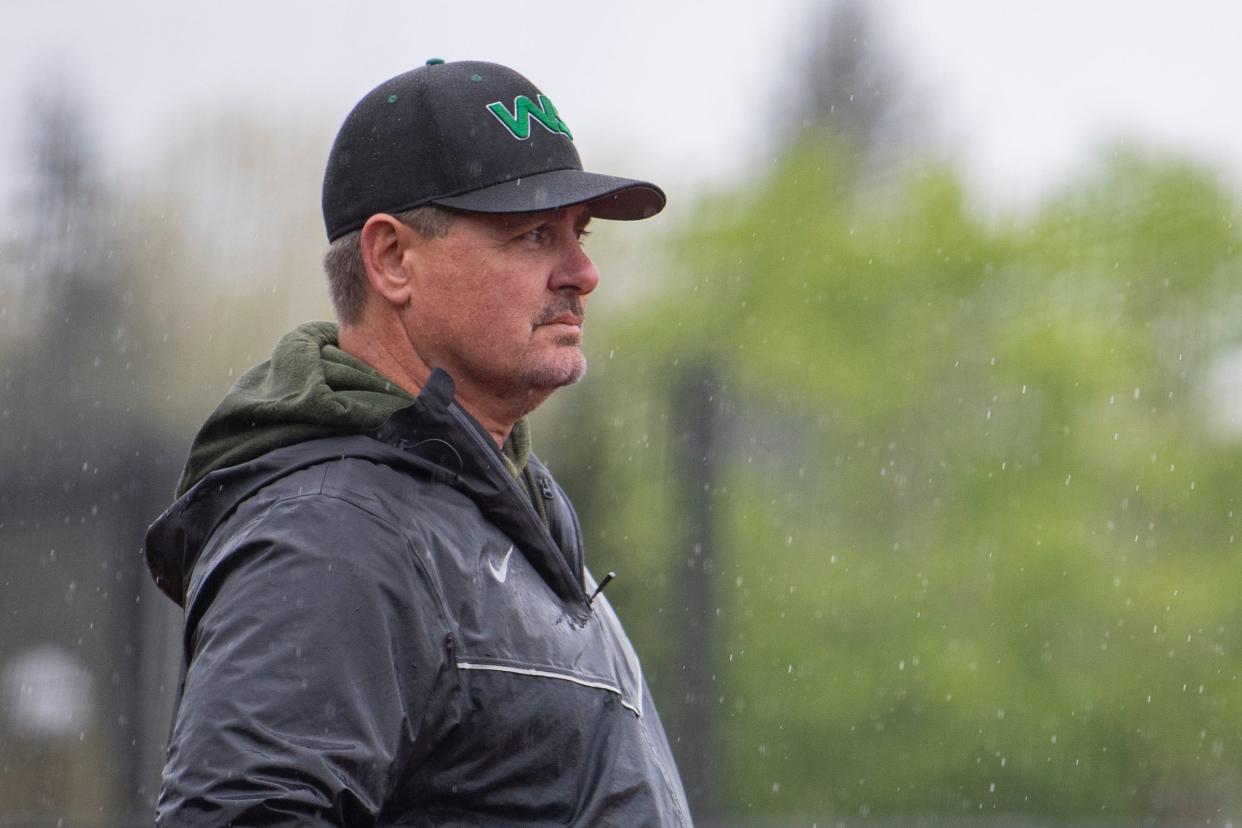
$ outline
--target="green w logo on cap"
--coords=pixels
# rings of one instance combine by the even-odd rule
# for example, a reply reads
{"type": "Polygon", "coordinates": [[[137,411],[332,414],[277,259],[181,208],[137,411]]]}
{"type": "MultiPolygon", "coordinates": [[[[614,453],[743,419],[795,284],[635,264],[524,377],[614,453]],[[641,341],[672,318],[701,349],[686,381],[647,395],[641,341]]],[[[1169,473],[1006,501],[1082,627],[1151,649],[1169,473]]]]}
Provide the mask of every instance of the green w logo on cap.
{"type": "Polygon", "coordinates": [[[502,101],[497,101],[485,106],[514,137],[520,140],[526,140],[531,135],[531,121],[532,117],[550,132],[563,134],[572,140],[573,136],[568,127],[560,117],[552,101],[540,93],[537,104],[524,95],[517,96],[514,101],[514,110],[512,115],[502,101]]]}

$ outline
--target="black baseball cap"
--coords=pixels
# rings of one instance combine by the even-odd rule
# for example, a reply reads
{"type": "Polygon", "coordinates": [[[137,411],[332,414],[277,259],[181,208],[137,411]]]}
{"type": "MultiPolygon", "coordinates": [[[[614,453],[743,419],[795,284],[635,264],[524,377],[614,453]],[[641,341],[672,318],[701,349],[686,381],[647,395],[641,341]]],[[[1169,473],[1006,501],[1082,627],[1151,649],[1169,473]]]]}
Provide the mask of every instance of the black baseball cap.
{"type": "Polygon", "coordinates": [[[666,205],[663,190],[649,182],[584,172],[570,131],[553,102],[518,72],[494,63],[471,61],[433,61],[383,82],[361,99],[345,119],[330,151],[323,185],[322,206],[329,241],[360,228],[372,214],[399,212],[427,204],[483,213],[536,212],[590,202],[592,217],[633,221],[655,215],[666,205]]]}

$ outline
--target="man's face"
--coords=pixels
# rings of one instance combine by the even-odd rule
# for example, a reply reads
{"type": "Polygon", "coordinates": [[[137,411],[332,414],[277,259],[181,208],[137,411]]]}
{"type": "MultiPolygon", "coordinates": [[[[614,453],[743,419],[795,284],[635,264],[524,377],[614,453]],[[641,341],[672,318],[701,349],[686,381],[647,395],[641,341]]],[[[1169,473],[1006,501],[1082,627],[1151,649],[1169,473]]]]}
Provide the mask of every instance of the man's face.
{"type": "Polygon", "coordinates": [[[520,404],[534,395],[540,399],[555,388],[578,381],[587,369],[581,349],[581,329],[587,297],[598,283],[598,273],[580,245],[590,214],[585,206],[577,206],[551,212],[506,215],[459,213],[444,238],[419,240],[407,249],[405,263],[414,278],[413,298],[402,316],[408,337],[426,365],[446,369],[463,395],[483,395],[520,404]]]}

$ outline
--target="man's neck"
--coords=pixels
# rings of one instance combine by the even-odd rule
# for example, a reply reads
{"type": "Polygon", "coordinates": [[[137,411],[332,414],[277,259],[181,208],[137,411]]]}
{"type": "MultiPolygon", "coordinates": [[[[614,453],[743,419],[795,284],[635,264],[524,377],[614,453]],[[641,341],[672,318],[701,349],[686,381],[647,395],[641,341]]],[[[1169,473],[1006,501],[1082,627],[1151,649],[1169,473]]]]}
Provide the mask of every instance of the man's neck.
{"type": "MultiPolygon", "coordinates": [[[[339,348],[367,364],[411,395],[417,397],[428,380],[433,369],[411,348],[393,347],[393,343],[408,342],[404,337],[378,336],[363,327],[341,324],[339,336],[339,348]]],[[[509,404],[496,400],[465,383],[456,384],[455,397],[458,403],[488,431],[498,447],[502,447],[510,434],[514,423],[543,401],[547,394],[538,395],[517,405],[509,404]]],[[[455,384],[461,379],[453,376],[455,384]]]]}

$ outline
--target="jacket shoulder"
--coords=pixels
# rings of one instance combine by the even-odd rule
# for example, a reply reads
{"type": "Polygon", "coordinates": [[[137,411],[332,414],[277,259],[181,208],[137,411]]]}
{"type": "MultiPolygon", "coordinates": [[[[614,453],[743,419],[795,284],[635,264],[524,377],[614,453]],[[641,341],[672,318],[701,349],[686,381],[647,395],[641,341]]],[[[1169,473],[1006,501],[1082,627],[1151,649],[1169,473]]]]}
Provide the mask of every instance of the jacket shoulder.
{"type": "MultiPolygon", "coordinates": [[[[249,578],[270,567],[303,570],[317,567],[326,573],[343,570],[351,588],[363,591],[415,580],[427,594],[440,617],[444,618],[442,598],[418,551],[425,544],[419,520],[396,512],[394,500],[418,501],[417,487],[406,473],[369,460],[346,457],[300,469],[249,495],[214,531],[192,573],[187,592],[187,631],[202,609],[211,603],[222,585],[240,569],[249,578]],[[379,493],[384,486],[391,488],[388,494],[379,493]]],[[[285,577],[264,576],[278,589],[291,587],[285,577]]]]}

